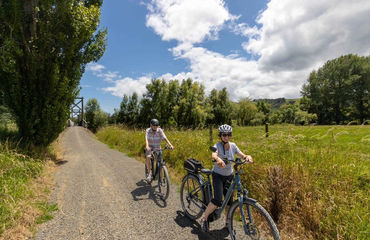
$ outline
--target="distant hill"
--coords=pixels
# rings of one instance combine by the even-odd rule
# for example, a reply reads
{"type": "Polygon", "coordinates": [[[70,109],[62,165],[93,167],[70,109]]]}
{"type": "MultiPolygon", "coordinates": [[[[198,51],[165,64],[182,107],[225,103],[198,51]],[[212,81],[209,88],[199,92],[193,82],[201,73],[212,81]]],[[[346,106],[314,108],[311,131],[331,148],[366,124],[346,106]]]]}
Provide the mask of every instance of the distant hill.
{"type": "Polygon", "coordinates": [[[270,105],[272,110],[279,109],[281,105],[288,104],[294,104],[298,99],[289,99],[281,98],[277,98],[275,99],[254,99],[253,102],[257,102],[262,100],[269,104],[270,105]]]}

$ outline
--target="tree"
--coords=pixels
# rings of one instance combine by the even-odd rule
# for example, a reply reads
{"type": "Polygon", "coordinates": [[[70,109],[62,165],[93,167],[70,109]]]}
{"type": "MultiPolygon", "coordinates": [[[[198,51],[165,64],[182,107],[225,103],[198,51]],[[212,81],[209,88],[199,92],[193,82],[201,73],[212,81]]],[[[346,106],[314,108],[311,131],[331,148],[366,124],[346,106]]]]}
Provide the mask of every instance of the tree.
{"type": "Polygon", "coordinates": [[[334,123],[339,124],[355,120],[360,120],[361,122],[370,117],[369,107],[370,103],[369,90],[370,92],[370,57],[360,57],[356,55],[349,54],[326,62],[323,67],[310,73],[307,84],[304,84],[301,92],[303,96],[307,100],[305,104],[309,112],[317,114],[318,124],[330,124],[334,123]]]}
{"type": "Polygon", "coordinates": [[[308,125],[308,124],[316,122],[317,118],[317,116],[316,114],[312,114],[308,113],[305,111],[298,110],[295,114],[294,123],[297,125],[308,125]]]}
{"type": "Polygon", "coordinates": [[[174,107],[174,111],[175,119],[177,123],[178,127],[192,127],[192,128],[204,126],[207,118],[206,104],[205,99],[204,86],[196,82],[193,83],[192,79],[188,79],[182,81],[179,91],[178,104],[174,107]]]}
{"type": "Polygon", "coordinates": [[[268,120],[269,114],[271,110],[271,106],[265,101],[263,100],[261,100],[257,102],[257,107],[258,111],[264,114],[265,116],[265,120],[264,118],[263,123],[266,123],[268,120]]]}
{"type": "Polygon", "coordinates": [[[136,124],[137,121],[139,116],[139,111],[138,96],[136,92],[133,93],[133,94],[129,99],[127,106],[127,122],[129,125],[133,125],[136,124]]]}
{"type": "Polygon", "coordinates": [[[129,99],[127,95],[125,93],[122,100],[122,101],[120,105],[120,109],[119,109],[117,121],[120,123],[127,123],[128,119],[128,105],[129,99]]]}
{"type": "Polygon", "coordinates": [[[258,111],[256,105],[247,98],[245,98],[239,101],[239,107],[237,117],[237,121],[238,125],[244,126],[251,125],[251,122],[254,118],[258,111]]]}
{"type": "Polygon", "coordinates": [[[281,118],[282,122],[287,123],[294,123],[295,117],[298,110],[298,105],[294,104],[285,104],[280,107],[280,111],[282,119],[281,118]]]}
{"type": "Polygon", "coordinates": [[[178,104],[179,99],[180,89],[179,81],[177,80],[170,80],[168,84],[168,91],[166,103],[166,107],[165,118],[168,119],[167,124],[171,127],[177,127],[177,123],[175,119],[174,112],[175,108],[178,104]]]}
{"type": "Polygon", "coordinates": [[[85,108],[86,120],[88,124],[88,128],[94,132],[96,132],[98,128],[99,128],[107,124],[108,120],[108,114],[102,111],[98,102],[97,99],[93,98],[94,99],[89,99],[87,103],[85,108]]]}
{"type": "Polygon", "coordinates": [[[79,93],[78,85],[87,63],[98,60],[103,54],[105,50],[105,41],[106,31],[97,31],[100,18],[100,7],[103,1],[81,0],[60,0],[56,1],[44,0],[5,0],[0,2],[0,88],[4,95],[4,101],[15,116],[20,135],[25,140],[37,145],[47,145],[56,138],[63,129],[69,116],[69,108],[79,93]]]}
{"type": "Polygon", "coordinates": [[[221,89],[223,90],[218,91],[215,89],[212,90],[208,101],[211,107],[211,113],[213,116],[212,122],[210,123],[219,125],[222,124],[231,124],[231,118],[232,110],[231,103],[229,97],[229,95],[226,88],[221,89]]]}
{"type": "Polygon", "coordinates": [[[351,105],[349,109],[349,113],[348,113],[352,120],[357,119],[362,123],[370,117],[370,56],[366,56],[368,57],[364,57],[358,58],[354,57],[350,70],[351,74],[349,78],[351,89],[349,96],[349,98],[353,99],[353,105],[351,105]]]}
{"type": "Polygon", "coordinates": [[[114,108],[114,113],[109,115],[108,118],[108,124],[116,124],[118,123],[118,119],[119,111],[118,109],[114,108]]]}
{"type": "Polygon", "coordinates": [[[272,112],[269,118],[269,123],[274,124],[278,124],[282,123],[282,118],[283,118],[282,114],[280,110],[276,110],[272,112]]]}
{"type": "Polygon", "coordinates": [[[153,79],[150,83],[146,85],[147,92],[144,94],[142,99],[140,103],[141,108],[140,115],[140,122],[144,124],[144,125],[148,125],[150,119],[155,118],[159,119],[161,124],[166,124],[167,120],[168,120],[167,115],[167,103],[166,103],[168,92],[168,86],[165,80],[153,79]]]}
{"type": "Polygon", "coordinates": [[[261,125],[265,122],[266,117],[263,112],[257,112],[254,116],[254,117],[250,122],[250,124],[254,126],[261,125]]]}

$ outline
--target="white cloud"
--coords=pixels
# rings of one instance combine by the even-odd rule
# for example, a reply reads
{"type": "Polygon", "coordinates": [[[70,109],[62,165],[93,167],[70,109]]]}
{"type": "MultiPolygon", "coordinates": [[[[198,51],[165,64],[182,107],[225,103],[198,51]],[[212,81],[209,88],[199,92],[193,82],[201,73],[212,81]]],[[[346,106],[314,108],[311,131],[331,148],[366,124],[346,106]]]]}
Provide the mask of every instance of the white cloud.
{"type": "MultiPolygon", "coordinates": [[[[240,22],[238,17],[229,12],[224,1],[220,0],[152,0],[147,7],[149,11],[146,24],[166,41],[173,40],[178,42],[177,46],[170,49],[175,58],[180,58],[190,62],[190,72],[174,74],[168,73],[156,78],[171,79],[185,79],[189,77],[204,84],[207,92],[214,88],[220,89],[226,86],[232,99],[236,100],[241,97],[262,98],[275,98],[279,97],[294,98],[300,96],[299,90],[311,71],[319,67],[328,60],[349,53],[364,55],[370,55],[370,29],[368,25],[370,21],[370,1],[366,0],[349,1],[345,0],[312,0],[308,1],[286,0],[271,0],[264,11],[262,11],[257,19],[258,26],[251,26],[246,23],[240,22]],[[237,35],[247,38],[242,46],[248,53],[253,54],[251,59],[243,58],[236,54],[226,55],[211,51],[201,46],[202,42],[208,39],[217,39],[218,33],[223,28],[229,29],[237,35]]],[[[139,94],[145,92],[145,86],[153,76],[147,76],[138,79],[126,78],[114,82],[115,86],[103,90],[121,97],[124,93],[131,95],[134,90],[139,94]]]]}
{"type": "Polygon", "coordinates": [[[120,76],[118,71],[112,72],[113,71],[109,71],[105,73],[101,72],[95,75],[97,76],[104,79],[104,81],[110,82],[114,82],[114,79],[119,78],[121,78],[121,76],[120,76]]]}
{"type": "Polygon", "coordinates": [[[268,7],[259,17],[257,21],[262,26],[257,37],[251,39],[242,45],[247,51],[261,56],[259,63],[263,69],[277,71],[286,70],[293,71],[305,69],[311,69],[321,64],[330,59],[335,58],[348,53],[356,53],[362,55],[366,55],[370,53],[370,1],[366,0],[359,0],[355,1],[341,0],[324,1],[320,0],[301,1],[291,0],[273,0],[269,2],[268,7]]]}
{"type": "MultiPolygon", "coordinates": [[[[120,98],[124,96],[124,94],[130,96],[135,92],[138,94],[139,98],[146,92],[146,85],[150,83],[153,78],[153,77],[150,73],[149,75],[143,76],[137,79],[135,79],[127,77],[122,79],[114,80],[111,82],[115,84],[114,85],[114,86],[101,89],[104,90],[102,91],[108,92],[115,96],[120,97],[120,98]]],[[[194,75],[191,73],[186,73],[182,72],[175,75],[168,73],[158,77],[156,78],[165,80],[168,82],[175,79],[181,80],[185,79],[190,78],[194,79],[194,75]]]]}
{"type": "Polygon", "coordinates": [[[147,15],[147,26],[153,28],[158,35],[161,35],[163,40],[176,40],[185,43],[201,43],[205,38],[216,39],[218,32],[226,21],[238,19],[237,17],[230,14],[226,8],[223,0],[152,0],[148,7],[150,14],[147,15]]]}
{"type": "Polygon", "coordinates": [[[88,65],[87,63],[86,70],[91,71],[94,73],[98,73],[102,71],[104,68],[105,70],[105,66],[101,65],[102,64],[93,63],[89,63],[88,65]]]}
{"type": "Polygon", "coordinates": [[[120,98],[124,96],[124,94],[131,96],[135,91],[140,97],[145,93],[146,89],[146,84],[150,83],[150,82],[152,78],[149,76],[144,76],[137,79],[133,79],[128,77],[121,79],[113,81],[114,85],[114,86],[101,89],[104,90],[102,91],[108,92],[115,96],[120,97],[120,98]]]}

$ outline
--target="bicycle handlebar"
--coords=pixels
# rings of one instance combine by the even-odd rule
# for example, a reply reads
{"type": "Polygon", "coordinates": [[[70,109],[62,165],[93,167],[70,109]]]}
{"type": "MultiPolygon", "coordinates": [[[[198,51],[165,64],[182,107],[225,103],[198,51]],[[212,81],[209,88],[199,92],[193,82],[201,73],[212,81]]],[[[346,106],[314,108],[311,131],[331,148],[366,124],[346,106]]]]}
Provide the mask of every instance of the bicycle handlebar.
{"type": "Polygon", "coordinates": [[[167,144],[164,148],[157,149],[155,150],[151,149],[151,151],[156,152],[161,152],[167,149],[172,150],[167,144]]]}
{"type": "MultiPolygon", "coordinates": [[[[247,160],[247,156],[246,159],[245,157],[242,161],[241,158],[237,158],[234,160],[229,160],[225,158],[223,159],[222,159],[227,165],[227,162],[232,162],[238,165],[242,165],[246,163],[251,163],[247,160]]],[[[216,162],[216,160],[214,159],[212,159],[212,162],[216,162]]]]}

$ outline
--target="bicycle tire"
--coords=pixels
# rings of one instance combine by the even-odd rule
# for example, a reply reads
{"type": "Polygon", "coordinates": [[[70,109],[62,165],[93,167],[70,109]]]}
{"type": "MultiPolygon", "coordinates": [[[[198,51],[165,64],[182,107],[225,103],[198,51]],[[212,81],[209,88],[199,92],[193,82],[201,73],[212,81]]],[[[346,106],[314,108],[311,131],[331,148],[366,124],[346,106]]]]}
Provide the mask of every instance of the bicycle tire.
{"type": "Polygon", "coordinates": [[[247,227],[250,231],[249,235],[246,234],[243,227],[243,223],[241,219],[240,209],[238,201],[233,203],[230,209],[228,216],[228,229],[232,239],[265,240],[280,240],[279,233],[277,228],[273,220],[267,211],[258,203],[250,199],[246,199],[243,203],[243,208],[245,216],[247,227]],[[252,224],[249,220],[249,214],[247,210],[248,205],[249,207],[253,220],[252,224]]]}
{"type": "Polygon", "coordinates": [[[194,175],[190,174],[189,174],[184,177],[184,178],[181,185],[180,192],[180,199],[182,207],[183,210],[186,216],[191,219],[194,220],[198,219],[202,214],[204,210],[201,206],[204,206],[205,193],[203,187],[202,189],[201,184],[199,178],[194,175]],[[190,193],[194,193],[192,194],[190,196],[190,193]]]}
{"type": "Polygon", "coordinates": [[[158,173],[158,186],[159,192],[161,196],[162,200],[166,200],[168,198],[170,190],[170,182],[168,174],[168,170],[167,170],[166,166],[161,166],[159,167],[160,171],[158,173]]]}

